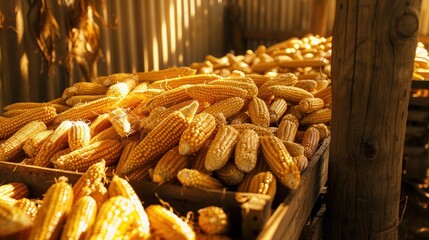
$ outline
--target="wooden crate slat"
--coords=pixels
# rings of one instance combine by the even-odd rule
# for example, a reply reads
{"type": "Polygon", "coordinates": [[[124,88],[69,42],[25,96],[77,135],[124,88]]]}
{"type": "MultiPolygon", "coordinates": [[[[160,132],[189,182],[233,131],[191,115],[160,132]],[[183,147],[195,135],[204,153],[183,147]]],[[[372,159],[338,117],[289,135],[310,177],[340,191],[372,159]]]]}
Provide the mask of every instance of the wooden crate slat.
{"type": "Polygon", "coordinates": [[[411,86],[411,88],[416,89],[429,89],[429,81],[427,80],[422,81],[420,80],[413,80],[411,86]]]}

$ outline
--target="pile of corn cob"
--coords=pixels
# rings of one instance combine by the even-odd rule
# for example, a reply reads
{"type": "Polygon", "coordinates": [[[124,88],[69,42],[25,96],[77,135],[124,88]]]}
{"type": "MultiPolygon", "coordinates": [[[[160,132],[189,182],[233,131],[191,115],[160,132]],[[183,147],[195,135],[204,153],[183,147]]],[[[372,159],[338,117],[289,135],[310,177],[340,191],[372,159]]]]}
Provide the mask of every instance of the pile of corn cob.
{"type": "Polygon", "coordinates": [[[18,182],[12,182],[0,186],[0,234],[0,238],[7,237],[12,239],[145,239],[151,237],[165,239],[194,239],[206,236],[220,237],[229,231],[229,221],[227,215],[222,208],[211,206],[198,210],[197,220],[185,219],[174,213],[170,207],[154,204],[144,208],[139,198],[127,180],[115,175],[107,185],[105,171],[105,162],[101,161],[88,169],[73,186],[67,182],[67,177],[59,177],[54,184],[49,187],[42,200],[28,199],[29,190],[26,184],[18,182]]]}
{"type": "Polygon", "coordinates": [[[331,92],[329,73],[330,39],[308,36],[302,39],[293,38],[267,48],[262,46],[243,55],[228,54],[220,59],[209,55],[203,63],[195,63],[190,67],[176,67],[158,71],[134,73],[121,73],[100,77],[91,82],[79,82],[65,89],[62,97],[48,102],[21,102],[6,106],[4,116],[0,117],[0,161],[12,161],[44,167],[84,172],[92,165],[103,160],[110,169],[120,176],[132,180],[151,180],[161,184],[179,181],[183,186],[256,192],[275,196],[276,181],[280,181],[281,186],[296,190],[300,182],[300,175],[318,147],[321,140],[329,135],[331,92]]]}

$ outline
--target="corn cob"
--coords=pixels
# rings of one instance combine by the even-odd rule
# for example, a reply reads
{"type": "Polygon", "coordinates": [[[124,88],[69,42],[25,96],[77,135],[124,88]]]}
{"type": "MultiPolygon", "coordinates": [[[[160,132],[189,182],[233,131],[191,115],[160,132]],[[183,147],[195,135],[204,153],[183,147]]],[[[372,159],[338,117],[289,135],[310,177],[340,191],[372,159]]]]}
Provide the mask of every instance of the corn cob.
{"type": "Polygon", "coordinates": [[[147,100],[146,100],[144,95],[140,93],[131,92],[120,100],[115,106],[116,108],[120,108],[130,110],[132,110],[140,104],[143,103],[145,104],[147,100]]]}
{"type": "Polygon", "coordinates": [[[59,151],[58,151],[53,155],[49,158],[49,162],[54,162],[60,157],[71,152],[72,150],[70,148],[67,148],[63,149],[59,151]]]}
{"type": "Polygon", "coordinates": [[[13,110],[22,109],[26,109],[28,110],[32,108],[36,108],[49,106],[52,104],[43,102],[17,102],[15,103],[9,104],[7,105],[3,108],[5,112],[13,110]]]}
{"type": "Polygon", "coordinates": [[[174,68],[169,68],[162,70],[146,72],[140,72],[136,73],[136,74],[138,78],[139,82],[145,81],[152,82],[160,80],[174,78],[184,76],[195,75],[196,71],[195,69],[192,69],[188,67],[172,67],[174,68]]]}
{"type": "Polygon", "coordinates": [[[148,215],[146,213],[141,202],[141,201],[132,187],[128,182],[128,181],[118,176],[114,176],[109,186],[109,195],[112,197],[118,196],[122,196],[130,200],[133,206],[137,213],[133,225],[136,229],[137,227],[141,238],[147,239],[150,234],[150,231],[148,215]]]}
{"type": "Polygon", "coordinates": [[[60,169],[65,170],[70,170],[83,172],[87,171],[90,166],[98,162],[103,159],[106,161],[106,166],[109,166],[113,164],[119,159],[122,150],[122,146],[119,141],[113,140],[101,140],[103,141],[98,141],[87,146],[76,150],[68,154],[62,156],[57,159],[53,164],[60,169]]]}
{"type": "Polygon", "coordinates": [[[91,188],[95,188],[90,185],[95,185],[106,181],[106,176],[105,172],[106,172],[105,160],[102,160],[97,163],[96,163],[89,167],[87,171],[81,176],[73,186],[74,199],[73,200],[74,203],[80,198],[85,195],[84,191],[84,187],[88,186],[91,188]]]}
{"type": "Polygon", "coordinates": [[[134,92],[130,95],[140,99],[141,99],[141,101],[138,105],[134,107],[133,112],[136,113],[141,114],[139,113],[147,111],[143,109],[146,107],[146,106],[151,100],[165,91],[160,89],[147,89],[146,91],[142,92],[134,92]]]}
{"type": "Polygon", "coordinates": [[[0,238],[9,239],[6,237],[32,227],[32,220],[24,211],[17,207],[12,205],[7,204],[0,202],[0,238]]]}
{"type": "Polygon", "coordinates": [[[167,117],[144,138],[131,152],[128,158],[124,164],[120,173],[121,174],[127,174],[151,161],[160,157],[173,147],[179,144],[181,135],[190,123],[198,107],[198,103],[194,102],[193,104],[171,114],[167,117]]]}
{"type": "Polygon", "coordinates": [[[37,108],[28,110],[25,114],[1,120],[0,129],[0,140],[8,138],[14,134],[17,131],[27,124],[33,121],[40,121],[46,124],[51,122],[56,116],[56,112],[55,108],[49,106],[47,107],[37,108]]]}
{"type": "Polygon", "coordinates": [[[253,74],[247,74],[244,76],[251,78],[258,88],[259,88],[266,82],[272,79],[270,76],[268,76],[257,74],[251,73],[253,74]]]}
{"type": "Polygon", "coordinates": [[[236,186],[238,185],[243,181],[245,174],[243,171],[239,170],[233,162],[229,161],[220,169],[215,172],[216,176],[216,178],[220,180],[222,183],[228,186],[236,186]]]}
{"type": "Polygon", "coordinates": [[[178,150],[181,155],[190,155],[198,151],[203,145],[206,140],[211,137],[216,127],[216,119],[210,114],[204,112],[196,115],[195,116],[192,121],[188,126],[183,132],[180,139],[179,144],[178,150]]]}
{"type": "Polygon", "coordinates": [[[322,140],[328,137],[329,135],[330,137],[330,131],[327,125],[323,123],[318,123],[320,124],[314,124],[309,126],[314,127],[319,131],[320,136],[320,140],[322,140]]]}
{"type": "MultiPolygon", "coordinates": [[[[4,112],[3,117],[5,117],[9,118],[14,117],[20,115],[25,116],[21,114],[25,114],[30,110],[42,109],[45,107],[36,107],[38,108],[20,109],[15,109],[4,112]]],[[[64,111],[70,108],[70,107],[56,104],[55,106],[51,104],[46,106],[51,106],[55,108],[57,113],[63,112],[64,111]]]]}
{"type": "Polygon", "coordinates": [[[54,123],[60,123],[66,120],[86,120],[91,119],[95,117],[100,114],[108,112],[120,99],[117,97],[105,97],[99,99],[76,106],[68,110],[57,115],[54,120],[54,123]]]}
{"type": "Polygon", "coordinates": [[[54,131],[50,136],[43,144],[34,159],[34,165],[39,166],[46,167],[50,165],[49,159],[57,152],[67,147],[68,141],[68,130],[72,127],[73,123],[72,121],[68,121],[66,120],[61,123],[54,131]]]}
{"type": "Polygon", "coordinates": [[[90,196],[84,196],[77,201],[73,206],[73,208],[68,216],[63,230],[61,236],[61,240],[76,239],[83,239],[89,231],[95,220],[97,211],[97,205],[95,200],[90,196]]]}
{"type": "Polygon", "coordinates": [[[85,186],[83,190],[84,194],[90,196],[95,200],[98,207],[99,207],[105,202],[109,199],[109,194],[108,190],[104,184],[105,183],[99,182],[97,182],[90,186],[85,186]]]}
{"type": "Polygon", "coordinates": [[[251,171],[256,165],[257,160],[258,156],[259,144],[259,137],[255,130],[247,129],[240,133],[240,137],[235,147],[234,162],[238,169],[242,171],[247,173],[251,171]]]}
{"type": "Polygon", "coordinates": [[[140,181],[151,181],[153,173],[152,175],[153,170],[156,166],[157,162],[155,161],[153,161],[149,163],[144,165],[144,166],[137,169],[133,171],[125,176],[129,181],[133,180],[140,181]]]}
{"type": "Polygon", "coordinates": [[[324,102],[326,104],[332,104],[331,86],[329,86],[319,91],[314,94],[314,97],[319,98],[321,98],[324,102]]]}
{"type": "Polygon", "coordinates": [[[195,240],[196,236],[194,231],[188,223],[183,220],[178,216],[174,213],[166,208],[160,205],[150,205],[146,210],[154,236],[157,236],[163,239],[170,239],[191,240],[195,240]]]}
{"type": "Polygon", "coordinates": [[[90,123],[89,128],[90,126],[90,133],[91,137],[93,137],[97,134],[106,129],[112,126],[109,120],[109,114],[107,113],[102,114],[98,115],[96,119],[90,123]]]}
{"type": "Polygon", "coordinates": [[[258,89],[256,85],[252,83],[244,82],[245,81],[229,80],[223,79],[221,80],[217,80],[209,82],[208,85],[215,85],[232,86],[236,87],[241,88],[247,91],[247,95],[243,98],[247,99],[250,99],[257,96],[258,94],[258,89]]]}
{"type": "Polygon", "coordinates": [[[169,183],[173,182],[176,178],[177,174],[181,169],[188,168],[191,162],[190,155],[183,155],[179,154],[179,151],[177,147],[175,147],[162,156],[158,162],[153,172],[152,181],[160,184],[165,183],[169,183]]]}
{"type": "Polygon", "coordinates": [[[250,172],[246,174],[242,182],[237,188],[237,192],[248,192],[248,190],[250,183],[251,179],[258,173],[266,171],[270,170],[269,169],[269,167],[263,157],[262,152],[259,152],[258,157],[258,159],[255,167],[250,172]]]}
{"type": "Polygon", "coordinates": [[[266,172],[261,172],[253,176],[251,180],[247,191],[251,193],[256,193],[269,195],[272,199],[274,199],[276,192],[276,179],[273,174],[269,171],[264,171],[266,172]]]}
{"type": "Polygon", "coordinates": [[[306,169],[306,168],[308,165],[308,160],[303,154],[301,155],[295,156],[293,157],[293,161],[296,163],[301,173],[302,172],[306,169]]]}
{"type": "Polygon", "coordinates": [[[205,165],[205,160],[207,152],[211,143],[213,139],[210,139],[206,140],[200,150],[197,152],[196,153],[192,160],[192,162],[190,168],[190,169],[194,169],[206,174],[210,174],[209,173],[205,168],[204,163],[205,165]]]}
{"type": "Polygon", "coordinates": [[[291,120],[285,119],[284,121],[283,119],[279,125],[277,133],[276,131],[276,136],[280,139],[285,142],[293,142],[295,138],[297,130],[298,130],[298,126],[295,122],[291,120]]]}
{"type": "Polygon", "coordinates": [[[294,84],[294,88],[295,87],[301,88],[311,93],[315,90],[317,86],[317,82],[314,80],[308,79],[304,79],[306,80],[300,80],[294,84]]]}
{"type": "Polygon", "coordinates": [[[63,104],[64,106],[65,102],[64,99],[61,97],[57,97],[59,98],[56,98],[52,100],[47,102],[47,103],[52,104],[63,104]]]}
{"type": "Polygon", "coordinates": [[[219,113],[222,113],[227,119],[235,115],[242,109],[244,105],[244,101],[242,98],[236,97],[231,97],[233,98],[228,98],[217,102],[204,109],[203,112],[209,113],[213,115],[215,115],[219,113]]]}
{"type": "Polygon", "coordinates": [[[117,83],[131,81],[137,82],[138,81],[138,77],[136,74],[132,73],[116,73],[104,77],[100,77],[96,82],[108,87],[109,87],[117,83]]]}
{"type": "Polygon", "coordinates": [[[315,68],[322,67],[330,63],[329,62],[327,59],[323,58],[313,58],[311,59],[294,60],[290,61],[279,61],[278,63],[280,67],[285,68],[292,68],[307,67],[311,67],[315,68]]]}
{"type": "Polygon", "coordinates": [[[315,128],[314,127],[310,127],[305,131],[301,144],[304,148],[304,155],[307,159],[311,159],[311,158],[317,149],[320,139],[320,135],[319,131],[315,128]]]}
{"type": "Polygon", "coordinates": [[[247,91],[241,88],[232,86],[216,85],[200,84],[195,85],[187,87],[187,92],[189,96],[199,101],[205,101],[210,103],[214,103],[227,98],[236,97],[245,98],[247,95],[247,91]]]}
{"type": "Polygon", "coordinates": [[[28,186],[24,183],[20,182],[11,182],[6,184],[0,185],[0,197],[8,197],[12,198],[17,199],[23,198],[28,196],[29,192],[29,190],[28,186]]]}
{"type": "Polygon", "coordinates": [[[299,156],[304,154],[304,148],[301,144],[290,141],[283,141],[283,143],[285,146],[287,150],[293,158],[294,157],[299,156]]]}
{"type": "Polygon", "coordinates": [[[254,97],[250,102],[248,108],[248,113],[250,117],[252,123],[255,125],[263,127],[268,127],[270,124],[270,116],[268,108],[264,101],[260,98],[254,97]]]}
{"type": "Polygon", "coordinates": [[[86,239],[92,240],[99,239],[104,239],[106,240],[111,239],[115,239],[115,236],[123,236],[128,227],[130,226],[134,219],[135,213],[135,209],[132,203],[128,198],[121,196],[115,196],[103,203],[101,207],[100,207],[93,225],[86,239]]]}
{"type": "Polygon", "coordinates": [[[187,89],[192,85],[186,85],[166,91],[156,96],[143,108],[141,113],[145,114],[150,112],[153,109],[157,107],[169,107],[181,102],[187,101],[192,99],[187,93],[187,89]]]}
{"type": "Polygon", "coordinates": [[[236,124],[251,123],[250,117],[247,112],[242,111],[231,118],[230,124],[236,124]]]}
{"type": "Polygon", "coordinates": [[[275,98],[270,104],[268,108],[270,119],[270,124],[274,124],[278,122],[285,113],[287,109],[287,103],[284,99],[280,98],[275,98]]]}
{"type": "Polygon", "coordinates": [[[173,89],[184,85],[191,84],[198,84],[207,83],[212,81],[221,79],[221,77],[217,75],[213,74],[198,74],[196,75],[183,76],[181,77],[173,78],[161,80],[154,82],[149,85],[149,88],[162,89],[173,89]]]}
{"type": "Polygon", "coordinates": [[[300,120],[300,124],[304,125],[308,125],[322,123],[327,123],[331,121],[331,109],[329,108],[324,108],[319,110],[318,110],[311,113],[305,116],[300,120]]]}
{"type": "Polygon", "coordinates": [[[314,98],[307,98],[303,99],[299,102],[299,106],[298,110],[303,113],[307,113],[306,114],[319,110],[323,108],[325,104],[322,99],[312,97],[314,98]]]}
{"type": "Polygon", "coordinates": [[[279,66],[277,62],[276,61],[268,62],[262,62],[262,61],[256,64],[253,64],[251,68],[252,70],[252,72],[262,73],[270,70],[279,66]]]}
{"type": "Polygon", "coordinates": [[[273,85],[275,86],[272,86],[268,87],[268,91],[273,95],[277,97],[283,98],[285,100],[289,103],[296,104],[298,104],[302,99],[307,98],[313,97],[313,94],[303,89],[291,86],[273,85]]]}
{"type": "Polygon", "coordinates": [[[214,139],[210,145],[205,160],[205,169],[208,171],[213,171],[218,170],[225,166],[232,153],[237,142],[239,138],[239,132],[235,129],[228,125],[224,125],[219,128],[216,134],[214,139]]]}
{"type": "Polygon", "coordinates": [[[241,133],[242,132],[247,129],[250,129],[255,131],[260,137],[262,136],[266,136],[273,135],[272,131],[268,128],[259,126],[249,123],[243,123],[241,124],[230,124],[230,126],[231,126],[241,133]]]}
{"type": "Polygon", "coordinates": [[[114,140],[121,141],[122,137],[120,136],[119,135],[116,130],[113,126],[111,126],[92,137],[89,143],[91,144],[95,143],[99,141],[108,140],[114,140]]]}
{"type": "Polygon", "coordinates": [[[47,130],[46,126],[43,122],[39,121],[33,121],[28,123],[16,132],[4,142],[0,144],[0,161],[7,161],[11,160],[14,156],[18,155],[25,143],[30,137],[43,131],[47,130]]]}
{"type": "Polygon", "coordinates": [[[18,199],[14,205],[14,206],[24,211],[30,218],[33,221],[35,218],[39,209],[39,208],[36,204],[35,200],[31,200],[27,198],[23,197],[25,198],[20,198],[19,201],[18,199]]]}
{"type": "Polygon", "coordinates": [[[123,138],[126,137],[132,133],[132,129],[129,117],[126,111],[120,108],[116,108],[109,113],[109,120],[119,136],[123,138]]]}
{"type": "Polygon", "coordinates": [[[78,82],[67,88],[63,91],[63,99],[66,99],[71,97],[75,95],[105,95],[107,90],[107,87],[97,83],[89,82],[78,82]]]}
{"type": "Polygon", "coordinates": [[[128,80],[121,82],[116,83],[108,87],[107,91],[106,92],[106,96],[110,96],[123,98],[124,97],[130,93],[132,89],[136,86],[136,81],[131,79],[132,80],[128,80]]]}
{"type": "Polygon", "coordinates": [[[300,173],[298,168],[296,164],[290,155],[280,139],[274,136],[269,136],[260,138],[261,145],[263,154],[270,168],[273,173],[280,181],[283,185],[291,189],[295,189],[299,187],[300,181],[300,173]]]}
{"type": "Polygon", "coordinates": [[[34,225],[30,233],[30,239],[56,239],[60,236],[61,230],[72,207],[73,199],[73,191],[71,186],[67,182],[67,178],[62,176],[48,189],[43,198],[42,204],[34,221],[34,225]]]}
{"type": "Polygon", "coordinates": [[[290,73],[285,73],[287,74],[281,74],[265,82],[259,87],[258,94],[259,97],[265,100],[269,98],[272,94],[272,93],[269,89],[269,87],[276,85],[289,86],[291,86],[295,84],[298,80],[296,76],[294,74],[290,73]]]}
{"type": "Polygon", "coordinates": [[[185,169],[180,170],[177,175],[177,177],[181,184],[186,187],[191,187],[203,189],[221,189],[225,187],[223,185],[220,181],[215,178],[210,176],[211,175],[206,174],[194,169],[189,169],[185,168],[185,169]]]}
{"type": "Polygon", "coordinates": [[[227,232],[229,227],[229,222],[228,217],[224,210],[222,208],[214,206],[207,206],[209,207],[202,208],[198,210],[198,227],[206,233],[211,235],[218,234],[223,234],[227,232]]]}
{"type": "Polygon", "coordinates": [[[74,106],[78,104],[81,104],[89,102],[96,100],[97,100],[106,96],[107,95],[75,95],[77,96],[73,96],[65,100],[65,103],[69,106],[74,106]]]}
{"type": "Polygon", "coordinates": [[[0,196],[0,203],[3,204],[12,205],[16,204],[17,200],[13,198],[4,196],[0,196]]]}
{"type": "Polygon", "coordinates": [[[68,132],[68,144],[71,151],[87,146],[89,144],[91,138],[89,125],[82,121],[74,121],[68,132]]]}
{"type": "Polygon", "coordinates": [[[115,172],[119,172],[120,174],[123,165],[128,157],[132,149],[138,145],[139,141],[137,139],[136,141],[132,141],[125,145],[122,151],[117,165],[115,169],[115,172]]]}

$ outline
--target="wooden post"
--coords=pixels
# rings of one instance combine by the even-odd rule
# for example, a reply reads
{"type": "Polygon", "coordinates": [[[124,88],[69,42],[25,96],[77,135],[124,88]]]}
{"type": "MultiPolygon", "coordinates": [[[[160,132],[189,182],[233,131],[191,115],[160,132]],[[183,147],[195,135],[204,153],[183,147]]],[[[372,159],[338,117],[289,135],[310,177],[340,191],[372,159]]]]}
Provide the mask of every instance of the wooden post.
{"type": "Polygon", "coordinates": [[[328,186],[327,239],[398,239],[399,210],[403,148],[413,65],[418,34],[421,1],[407,0],[384,0],[374,1],[352,0],[337,0],[333,34],[332,77],[333,109],[328,186]]]}

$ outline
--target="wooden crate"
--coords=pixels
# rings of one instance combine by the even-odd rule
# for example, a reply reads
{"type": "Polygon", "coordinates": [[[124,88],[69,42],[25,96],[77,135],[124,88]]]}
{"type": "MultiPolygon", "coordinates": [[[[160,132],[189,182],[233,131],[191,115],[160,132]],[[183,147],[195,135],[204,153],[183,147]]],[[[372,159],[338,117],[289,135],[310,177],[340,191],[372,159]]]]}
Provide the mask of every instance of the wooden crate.
{"type": "MultiPolygon", "coordinates": [[[[261,194],[239,193],[231,191],[203,190],[188,188],[170,184],[160,185],[151,182],[135,181],[130,182],[145,205],[160,204],[160,199],[167,202],[182,215],[186,215],[190,211],[194,212],[200,208],[211,205],[222,206],[229,214],[233,231],[228,234],[234,239],[284,239],[284,236],[291,236],[287,239],[298,239],[301,231],[314,205],[327,178],[327,166],[329,153],[328,148],[330,139],[326,138],[321,144],[302,176],[301,186],[297,190],[289,192],[279,205],[275,205],[270,197],[261,194]]],[[[0,184],[15,181],[25,182],[30,188],[32,197],[41,197],[58,176],[66,176],[72,184],[78,180],[82,173],[52,169],[7,162],[0,162],[0,184]]]]}

